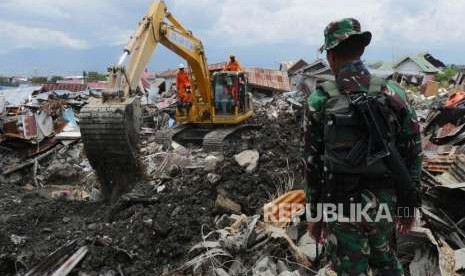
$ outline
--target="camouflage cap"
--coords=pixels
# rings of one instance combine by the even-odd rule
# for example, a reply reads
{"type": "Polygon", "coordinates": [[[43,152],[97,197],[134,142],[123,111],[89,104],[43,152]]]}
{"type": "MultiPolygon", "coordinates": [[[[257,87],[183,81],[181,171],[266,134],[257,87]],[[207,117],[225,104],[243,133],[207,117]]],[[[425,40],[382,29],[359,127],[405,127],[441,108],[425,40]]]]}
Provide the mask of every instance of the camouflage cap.
{"type": "Polygon", "coordinates": [[[339,45],[343,41],[353,36],[359,36],[362,40],[365,46],[369,45],[371,40],[372,36],[371,32],[366,31],[361,33],[361,26],[359,21],[353,18],[346,18],[341,20],[331,22],[325,29],[324,33],[325,41],[323,45],[321,46],[320,51],[329,50],[339,45]]]}

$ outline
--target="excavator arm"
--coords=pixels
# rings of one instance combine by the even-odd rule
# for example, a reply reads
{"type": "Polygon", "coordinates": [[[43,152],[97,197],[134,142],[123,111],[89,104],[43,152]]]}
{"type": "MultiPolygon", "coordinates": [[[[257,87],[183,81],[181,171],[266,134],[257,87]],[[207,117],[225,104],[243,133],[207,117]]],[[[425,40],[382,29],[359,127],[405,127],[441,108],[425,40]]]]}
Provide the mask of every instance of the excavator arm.
{"type": "Polygon", "coordinates": [[[211,85],[210,76],[203,46],[201,41],[193,36],[192,32],[188,31],[172,14],[168,12],[164,1],[157,1],[152,4],[148,13],[141,21],[137,30],[128,43],[119,62],[118,67],[123,66],[126,58],[130,58],[127,66],[125,70],[115,70],[127,75],[127,84],[124,90],[124,97],[129,98],[138,87],[142,75],[149,62],[151,57],[159,43],[163,45],[187,61],[192,72],[192,89],[197,92],[193,98],[195,105],[201,108],[205,104],[205,108],[212,104],[211,85]]]}

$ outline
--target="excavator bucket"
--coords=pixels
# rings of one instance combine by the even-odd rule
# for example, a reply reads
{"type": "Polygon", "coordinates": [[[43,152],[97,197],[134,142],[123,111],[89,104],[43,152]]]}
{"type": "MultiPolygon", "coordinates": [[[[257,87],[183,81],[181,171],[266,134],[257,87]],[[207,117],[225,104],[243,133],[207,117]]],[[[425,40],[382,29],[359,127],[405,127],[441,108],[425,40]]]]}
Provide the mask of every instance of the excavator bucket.
{"type": "Polygon", "coordinates": [[[137,158],[138,152],[139,133],[142,114],[140,100],[138,97],[134,97],[125,102],[119,103],[104,103],[100,101],[91,102],[81,110],[81,115],[80,122],[82,137],[87,156],[91,165],[94,169],[102,186],[102,192],[107,200],[114,201],[121,195],[130,191],[136,183],[143,180],[142,168],[137,158]]]}

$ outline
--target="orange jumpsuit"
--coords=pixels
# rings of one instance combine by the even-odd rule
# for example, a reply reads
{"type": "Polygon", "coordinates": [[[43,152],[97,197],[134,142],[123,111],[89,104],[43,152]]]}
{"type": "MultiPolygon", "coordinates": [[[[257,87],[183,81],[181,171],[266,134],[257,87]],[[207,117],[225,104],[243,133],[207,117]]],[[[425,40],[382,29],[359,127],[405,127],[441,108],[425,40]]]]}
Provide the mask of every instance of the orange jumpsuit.
{"type": "Polygon", "coordinates": [[[224,71],[233,71],[238,72],[243,71],[241,66],[240,64],[237,60],[235,61],[229,61],[226,65],[224,69],[224,71]]]}
{"type": "Polygon", "coordinates": [[[191,85],[190,84],[189,77],[186,71],[184,70],[180,70],[177,74],[176,79],[176,83],[179,99],[183,102],[189,102],[192,100],[190,95],[187,95],[186,91],[186,87],[191,85]]]}

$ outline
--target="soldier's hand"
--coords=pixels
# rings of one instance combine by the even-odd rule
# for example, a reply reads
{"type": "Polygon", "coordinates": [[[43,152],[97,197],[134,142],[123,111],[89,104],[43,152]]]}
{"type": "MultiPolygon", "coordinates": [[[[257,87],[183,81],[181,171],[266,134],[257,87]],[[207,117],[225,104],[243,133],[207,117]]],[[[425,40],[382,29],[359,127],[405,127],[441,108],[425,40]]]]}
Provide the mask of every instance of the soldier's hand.
{"type": "Polygon", "coordinates": [[[408,233],[411,230],[415,223],[415,217],[409,217],[405,218],[398,218],[396,222],[396,227],[398,232],[403,235],[408,233]]]}

